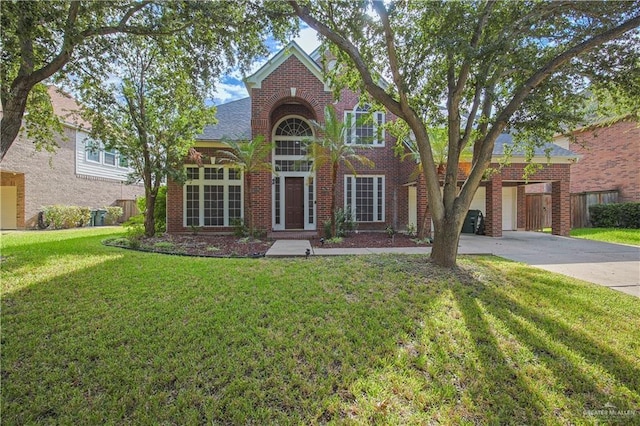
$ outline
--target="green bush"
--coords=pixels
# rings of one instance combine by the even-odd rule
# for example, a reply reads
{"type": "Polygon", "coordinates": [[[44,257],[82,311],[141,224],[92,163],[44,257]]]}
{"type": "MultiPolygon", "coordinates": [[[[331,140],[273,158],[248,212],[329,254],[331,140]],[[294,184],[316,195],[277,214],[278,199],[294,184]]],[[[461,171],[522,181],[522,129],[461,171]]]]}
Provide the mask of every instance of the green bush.
{"type": "Polygon", "coordinates": [[[633,203],[600,204],[589,207],[590,216],[591,222],[593,227],[602,228],[640,228],[640,203],[633,203]]]}
{"type": "Polygon", "coordinates": [[[107,206],[109,207],[104,207],[104,210],[106,210],[105,225],[116,225],[123,214],[123,210],[122,207],[118,206],[107,206]]]}
{"type": "MultiPolygon", "coordinates": [[[[154,212],[155,224],[155,228],[156,232],[162,233],[166,231],[166,210],[167,188],[166,186],[161,186],[158,191],[156,198],[155,208],[154,212]]],[[[139,197],[136,201],[137,206],[140,212],[145,213],[146,209],[146,197],[139,197]]]]}
{"type": "Polygon", "coordinates": [[[335,213],[336,229],[336,236],[332,235],[331,228],[331,221],[324,222],[323,227],[325,238],[340,237],[344,237],[356,229],[357,225],[354,221],[350,208],[345,209],[337,209],[335,213]]]}
{"type": "Polygon", "coordinates": [[[249,230],[245,223],[243,219],[239,218],[236,218],[231,220],[231,225],[233,229],[234,236],[239,237],[245,237],[249,235],[249,230]]]}
{"type": "Polygon", "coordinates": [[[90,224],[91,210],[85,207],[58,205],[54,205],[52,206],[45,206],[43,209],[43,223],[45,228],[60,229],[66,229],[84,226],[90,224]]]}

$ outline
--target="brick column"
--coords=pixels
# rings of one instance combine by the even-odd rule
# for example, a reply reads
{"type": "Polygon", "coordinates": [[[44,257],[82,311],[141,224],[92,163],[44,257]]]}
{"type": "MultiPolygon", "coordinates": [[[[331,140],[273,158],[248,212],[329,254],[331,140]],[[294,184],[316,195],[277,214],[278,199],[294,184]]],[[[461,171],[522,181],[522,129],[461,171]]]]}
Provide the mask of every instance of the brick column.
{"type": "Polygon", "coordinates": [[[526,194],[524,185],[519,185],[517,189],[517,231],[524,231],[526,228],[526,194]]]}
{"type": "Polygon", "coordinates": [[[570,180],[552,181],[552,235],[569,236],[571,226],[570,197],[570,180]]]}
{"type": "Polygon", "coordinates": [[[494,237],[502,237],[502,176],[496,172],[488,182],[486,186],[486,220],[485,231],[486,235],[494,237]]]}

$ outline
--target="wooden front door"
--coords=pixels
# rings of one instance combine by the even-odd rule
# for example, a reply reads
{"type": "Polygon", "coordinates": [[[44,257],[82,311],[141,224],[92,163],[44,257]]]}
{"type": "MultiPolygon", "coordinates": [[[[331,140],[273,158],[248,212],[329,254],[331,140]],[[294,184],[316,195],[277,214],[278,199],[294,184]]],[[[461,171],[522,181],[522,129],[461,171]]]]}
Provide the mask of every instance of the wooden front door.
{"type": "Polygon", "coordinates": [[[285,229],[304,229],[304,177],[285,177],[285,229]]]}

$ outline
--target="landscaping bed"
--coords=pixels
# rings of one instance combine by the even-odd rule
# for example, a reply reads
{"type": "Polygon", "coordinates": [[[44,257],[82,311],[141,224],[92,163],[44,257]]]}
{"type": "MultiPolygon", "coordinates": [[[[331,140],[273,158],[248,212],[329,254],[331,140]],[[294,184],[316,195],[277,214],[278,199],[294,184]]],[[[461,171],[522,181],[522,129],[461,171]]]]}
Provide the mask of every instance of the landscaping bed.
{"type": "MultiPolygon", "coordinates": [[[[124,237],[107,239],[103,242],[107,245],[150,252],[191,256],[212,257],[263,257],[275,240],[267,239],[259,239],[229,235],[208,235],[204,234],[188,235],[160,234],[154,237],[139,239],[137,243],[131,244],[131,240],[124,237]]],[[[418,240],[405,234],[396,234],[392,236],[381,232],[358,232],[343,238],[324,240],[324,244],[320,239],[312,239],[311,243],[314,247],[333,248],[371,248],[428,246],[430,244],[425,240],[418,240]]]]}

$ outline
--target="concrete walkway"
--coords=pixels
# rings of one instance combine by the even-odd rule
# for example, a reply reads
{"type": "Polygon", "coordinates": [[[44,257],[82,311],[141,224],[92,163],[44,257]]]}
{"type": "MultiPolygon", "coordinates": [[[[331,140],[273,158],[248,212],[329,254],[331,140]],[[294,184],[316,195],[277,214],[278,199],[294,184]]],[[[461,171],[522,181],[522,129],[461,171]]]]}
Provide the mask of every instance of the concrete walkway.
{"type": "MultiPolygon", "coordinates": [[[[459,246],[459,254],[490,254],[521,262],[543,269],[605,286],[640,298],[640,247],[555,236],[543,233],[518,231],[520,232],[504,232],[503,237],[499,238],[462,234],[459,246]]],[[[322,256],[390,253],[413,254],[430,254],[431,247],[381,248],[312,248],[308,240],[277,240],[266,254],[267,257],[305,257],[307,248],[311,255],[322,256]]]]}

